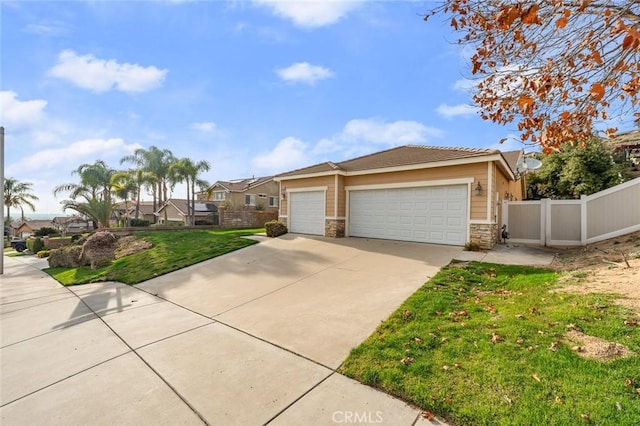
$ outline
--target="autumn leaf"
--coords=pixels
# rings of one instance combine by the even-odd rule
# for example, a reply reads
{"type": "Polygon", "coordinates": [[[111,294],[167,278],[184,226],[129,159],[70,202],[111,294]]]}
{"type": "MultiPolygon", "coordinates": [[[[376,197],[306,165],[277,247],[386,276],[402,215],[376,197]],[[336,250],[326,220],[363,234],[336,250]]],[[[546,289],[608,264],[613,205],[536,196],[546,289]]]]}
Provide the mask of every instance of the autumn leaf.
{"type": "Polygon", "coordinates": [[[604,97],[605,93],[604,87],[599,83],[595,83],[591,85],[590,91],[590,95],[594,101],[598,101],[602,99],[604,97]]]}
{"type": "Polygon", "coordinates": [[[541,382],[541,380],[537,374],[534,374],[533,373],[532,378],[538,382],[541,382]]]}
{"type": "Polygon", "coordinates": [[[536,4],[534,4],[523,14],[522,21],[525,24],[540,24],[541,22],[539,17],[537,13],[540,7],[536,4]]]}
{"type": "Polygon", "coordinates": [[[434,419],[434,414],[429,411],[423,411],[421,416],[429,421],[435,420],[434,419]]]}
{"type": "Polygon", "coordinates": [[[568,19],[565,17],[563,17],[556,20],[555,25],[557,29],[562,29],[567,25],[568,19]]]}
{"type": "Polygon", "coordinates": [[[526,114],[530,112],[532,109],[534,104],[534,100],[531,96],[523,95],[519,97],[518,101],[518,105],[522,112],[526,114]]]}

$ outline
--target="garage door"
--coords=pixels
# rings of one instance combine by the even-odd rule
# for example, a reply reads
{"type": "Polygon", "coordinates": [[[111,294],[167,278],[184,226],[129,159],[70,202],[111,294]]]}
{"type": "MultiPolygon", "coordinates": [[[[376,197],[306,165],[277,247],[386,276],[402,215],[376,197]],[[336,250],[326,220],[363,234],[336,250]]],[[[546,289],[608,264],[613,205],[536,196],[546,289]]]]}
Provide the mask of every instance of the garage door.
{"type": "Polygon", "coordinates": [[[349,235],[352,236],[457,245],[466,244],[467,222],[467,185],[452,185],[447,186],[351,191],[349,199],[349,235]]]}
{"type": "Polygon", "coordinates": [[[325,223],[324,191],[310,191],[308,192],[294,192],[290,193],[289,231],[295,233],[318,235],[324,235],[325,223]]]}

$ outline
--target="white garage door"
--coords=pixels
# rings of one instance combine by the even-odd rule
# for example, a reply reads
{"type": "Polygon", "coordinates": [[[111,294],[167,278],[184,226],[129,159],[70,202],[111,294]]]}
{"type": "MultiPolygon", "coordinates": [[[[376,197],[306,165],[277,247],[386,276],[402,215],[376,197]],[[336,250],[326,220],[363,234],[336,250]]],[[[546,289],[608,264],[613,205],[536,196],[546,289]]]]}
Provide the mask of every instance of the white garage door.
{"type": "Polygon", "coordinates": [[[457,245],[466,244],[467,222],[467,185],[452,185],[448,186],[423,187],[396,189],[364,190],[351,191],[349,199],[349,235],[352,236],[457,245]]]}
{"type": "Polygon", "coordinates": [[[318,235],[324,235],[325,221],[324,191],[311,191],[307,192],[290,192],[290,199],[289,224],[289,232],[296,233],[318,235]]]}

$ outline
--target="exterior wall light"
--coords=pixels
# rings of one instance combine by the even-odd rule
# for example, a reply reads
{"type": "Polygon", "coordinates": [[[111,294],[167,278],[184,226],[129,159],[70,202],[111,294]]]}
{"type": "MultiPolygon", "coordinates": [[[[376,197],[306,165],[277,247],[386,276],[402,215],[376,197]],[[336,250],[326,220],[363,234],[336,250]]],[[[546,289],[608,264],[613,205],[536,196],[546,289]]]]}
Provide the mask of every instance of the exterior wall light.
{"type": "Polygon", "coordinates": [[[474,191],[476,196],[481,196],[482,194],[482,187],[480,182],[479,180],[476,186],[474,191]]]}

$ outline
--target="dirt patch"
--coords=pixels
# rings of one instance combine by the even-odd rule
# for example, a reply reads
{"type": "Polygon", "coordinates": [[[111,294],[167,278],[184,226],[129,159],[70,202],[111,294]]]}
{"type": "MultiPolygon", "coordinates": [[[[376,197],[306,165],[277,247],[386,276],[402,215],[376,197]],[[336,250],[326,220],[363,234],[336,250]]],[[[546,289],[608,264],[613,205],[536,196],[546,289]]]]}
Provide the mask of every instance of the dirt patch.
{"type": "Polygon", "coordinates": [[[626,346],[612,342],[608,342],[596,337],[587,335],[577,330],[572,330],[565,333],[564,338],[571,344],[574,351],[579,355],[586,358],[595,359],[601,361],[609,361],[620,358],[637,355],[633,351],[629,350],[626,346]]]}
{"type": "Polygon", "coordinates": [[[584,247],[560,251],[551,266],[556,270],[567,273],[563,279],[568,285],[560,291],[590,293],[615,293],[620,295],[618,303],[635,311],[640,315],[640,231],[631,234],[597,243],[584,247]]]}
{"type": "Polygon", "coordinates": [[[146,250],[153,247],[153,244],[149,242],[142,239],[138,239],[133,236],[126,236],[119,238],[117,242],[118,244],[115,254],[115,258],[117,259],[134,254],[141,251],[146,250]]]}

